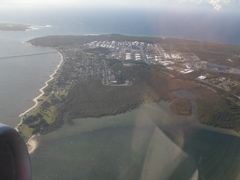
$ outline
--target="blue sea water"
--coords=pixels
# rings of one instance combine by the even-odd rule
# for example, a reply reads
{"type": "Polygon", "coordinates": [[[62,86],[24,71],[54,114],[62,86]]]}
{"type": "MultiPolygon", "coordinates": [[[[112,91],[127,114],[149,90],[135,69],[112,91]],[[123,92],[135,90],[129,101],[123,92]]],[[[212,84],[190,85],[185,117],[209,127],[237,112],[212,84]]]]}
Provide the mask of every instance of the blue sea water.
{"type": "MultiPolygon", "coordinates": [[[[108,34],[112,33],[119,34],[152,36],[173,37],[199,40],[206,41],[213,41],[232,44],[240,44],[240,28],[239,24],[240,14],[237,8],[222,9],[221,11],[217,11],[210,7],[203,8],[191,6],[189,7],[175,6],[173,7],[145,8],[136,9],[126,8],[87,8],[57,9],[53,8],[49,9],[44,9],[21,10],[15,12],[11,14],[3,11],[0,12],[0,22],[13,22],[29,24],[49,24],[53,26],[51,29],[44,30],[37,32],[39,36],[55,34],[108,34]]],[[[32,32],[28,35],[36,36],[36,32],[32,32]]]]}

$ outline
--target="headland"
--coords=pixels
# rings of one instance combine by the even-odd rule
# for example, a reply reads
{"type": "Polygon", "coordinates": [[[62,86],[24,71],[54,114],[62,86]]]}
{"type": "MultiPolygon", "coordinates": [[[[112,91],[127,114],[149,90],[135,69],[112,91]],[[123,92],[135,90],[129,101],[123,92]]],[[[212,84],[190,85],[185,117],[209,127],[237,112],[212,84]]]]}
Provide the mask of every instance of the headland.
{"type": "Polygon", "coordinates": [[[53,48],[62,54],[63,59],[61,67],[57,70],[42,90],[42,94],[36,99],[38,106],[34,107],[31,114],[25,115],[19,129],[26,141],[34,134],[45,134],[59,128],[65,123],[73,124],[71,120],[76,118],[87,117],[98,117],[119,114],[134,109],[144,102],[158,102],[162,100],[172,102],[172,108],[173,112],[186,116],[191,115],[193,104],[196,105],[195,110],[198,116],[199,122],[209,125],[235,130],[236,132],[240,132],[240,117],[239,113],[240,107],[239,99],[240,93],[240,63],[239,59],[240,46],[227,45],[222,44],[170,38],[148,37],[141,37],[117,35],[90,35],[88,36],[51,36],[33,39],[29,41],[32,45],[53,48]],[[179,97],[175,96],[173,92],[177,90],[185,90],[197,94],[198,98],[179,97]]]}
{"type": "Polygon", "coordinates": [[[34,30],[38,30],[40,28],[47,27],[51,27],[51,25],[30,25],[22,24],[6,23],[0,23],[0,31],[23,31],[34,30]]]}
{"type": "Polygon", "coordinates": [[[0,23],[0,31],[26,31],[26,30],[31,28],[31,25],[20,24],[6,23],[0,23]]]}

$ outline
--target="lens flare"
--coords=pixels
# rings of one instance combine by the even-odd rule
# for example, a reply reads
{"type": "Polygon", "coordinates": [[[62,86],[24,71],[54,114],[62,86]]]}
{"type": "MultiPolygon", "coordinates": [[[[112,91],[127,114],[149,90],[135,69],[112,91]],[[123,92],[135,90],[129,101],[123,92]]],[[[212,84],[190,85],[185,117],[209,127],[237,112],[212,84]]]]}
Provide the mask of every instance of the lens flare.
{"type": "Polygon", "coordinates": [[[221,9],[221,4],[220,6],[221,1],[219,0],[210,0],[209,3],[212,4],[214,9],[218,11],[221,9]]]}

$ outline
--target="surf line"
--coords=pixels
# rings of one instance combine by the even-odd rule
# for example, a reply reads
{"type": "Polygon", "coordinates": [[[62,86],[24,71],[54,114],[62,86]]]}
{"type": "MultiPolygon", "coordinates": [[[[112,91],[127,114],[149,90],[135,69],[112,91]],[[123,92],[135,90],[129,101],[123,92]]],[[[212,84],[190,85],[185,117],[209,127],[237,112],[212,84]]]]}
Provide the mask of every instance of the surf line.
{"type": "Polygon", "coordinates": [[[38,99],[44,95],[44,91],[43,90],[47,87],[49,82],[53,80],[54,76],[57,72],[61,66],[64,60],[63,56],[59,51],[55,51],[60,55],[61,59],[61,60],[54,72],[54,73],[49,76],[50,78],[50,79],[46,81],[44,86],[38,90],[42,93],[41,94],[34,98],[33,101],[34,102],[36,103],[32,106],[32,107],[28,109],[24,112],[19,115],[20,118],[21,116],[21,121],[15,128],[17,131],[18,129],[18,127],[23,123],[23,119],[22,117],[29,112],[35,108],[36,108],[39,102],[38,103],[38,99]]]}

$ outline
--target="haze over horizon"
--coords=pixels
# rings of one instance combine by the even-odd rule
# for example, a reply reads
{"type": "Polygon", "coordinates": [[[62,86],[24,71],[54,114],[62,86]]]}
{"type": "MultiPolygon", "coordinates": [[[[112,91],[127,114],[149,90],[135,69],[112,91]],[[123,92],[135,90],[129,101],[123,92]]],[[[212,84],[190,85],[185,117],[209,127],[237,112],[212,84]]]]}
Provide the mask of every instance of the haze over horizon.
{"type": "Polygon", "coordinates": [[[226,5],[233,5],[235,6],[240,4],[240,0],[113,0],[115,1],[109,0],[90,0],[86,1],[82,0],[67,0],[69,1],[63,0],[33,0],[35,1],[29,0],[1,0],[0,3],[0,8],[2,9],[6,8],[9,9],[34,8],[41,8],[62,7],[80,7],[78,8],[85,7],[92,7],[90,6],[97,7],[123,7],[127,8],[132,7],[152,7],[168,5],[172,6],[179,5],[208,5],[212,6],[216,9],[226,5]]]}

